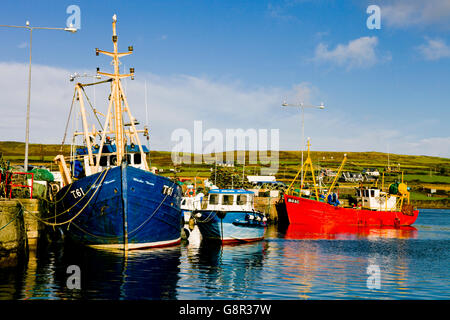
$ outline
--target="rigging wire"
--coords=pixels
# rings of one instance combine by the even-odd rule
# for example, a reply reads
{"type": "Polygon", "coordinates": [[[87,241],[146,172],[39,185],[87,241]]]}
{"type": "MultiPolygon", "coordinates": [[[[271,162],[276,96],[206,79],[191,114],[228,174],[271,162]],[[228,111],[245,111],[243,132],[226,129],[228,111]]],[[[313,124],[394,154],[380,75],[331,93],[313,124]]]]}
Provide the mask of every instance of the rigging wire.
{"type": "Polygon", "coordinates": [[[83,86],[80,86],[90,106],[94,114],[94,115],[98,122],[103,132],[103,127],[97,115],[97,112],[95,108],[92,104],[90,100],[85,91],[83,86]]]}
{"type": "Polygon", "coordinates": [[[71,116],[75,99],[76,95],[76,90],[74,90],[74,93],[70,109],[69,116],[66,123],[65,130],[63,138],[60,149],[60,153],[61,152],[63,151],[63,147],[65,143],[66,135],[67,137],[67,132],[71,116]]]}

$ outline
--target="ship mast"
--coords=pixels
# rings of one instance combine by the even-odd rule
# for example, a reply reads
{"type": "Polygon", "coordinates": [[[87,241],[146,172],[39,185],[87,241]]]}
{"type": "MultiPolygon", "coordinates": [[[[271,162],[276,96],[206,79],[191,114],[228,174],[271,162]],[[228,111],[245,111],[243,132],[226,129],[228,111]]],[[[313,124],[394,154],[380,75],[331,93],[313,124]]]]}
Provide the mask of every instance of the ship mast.
{"type": "MultiPolygon", "coordinates": [[[[135,126],[135,120],[131,114],[123,87],[120,79],[130,77],[133,81],[134,77],[134,68],[130,68],[130,73],[126,74],[120,74],[119,63],[119,58],[133,53],[133,46],[128,46],[128,52],[118,53],[118,39],[116,29],[117,16],[114,14],[112,25],[113,33],[112,37],[113,45],[113,53],[96,48],[96,55],[103,54],[113,58],[114,73],[110,73],[100,72],[99,67],[96,74],[111,78],[111,89],[110,102],[101,141],[100,150],[101,152],[105,139],[108,127],[112,127],[110,122],[113,122],[114,126],[115,139],[116,147],[117,165],[120,165],[125,155],[125,150],[127,135],[132,142],[136,141],[147,171],[148,165],[146,160],[146,156],[143,149],[137,132],[144,132],[141,130],[137,130],[135,126]],[[126,112],[130,121],[130,130],[124,130],[124,122],[123,113],[126,112]]],[[[98,172],[99,162],[101,153],[100,151],[97,156],[96,166],[94,172],[98,172]]]]}
{"type": "MultiPolygon", "coordinates": [[[[148,137],[148,129],[142,130],[137,130],[135,126],[136,119],[132,116],[124,90],[120,79],[130,77],[134,81],[134,68],[130,68],[130,73],[126,74],[120,74],[119,69],[119,58],[133,53],[133,46],[128,46],[128,52],[118,53],[116,25],[118,16],[114,15],[112,24],[113,34],[112,38],[113,44],[113,52],[96,49],[97,56],[101,53],[113,58],[114,73],[109,73],[101,72],[97,67],[97,77],[101,75],[110,79],[102,81],[88,84],[76,83],[72,105],[75,99],[79,101],[83,125],[83,132],[74,132],[74,137],[78,135],[83,135],[85,140],[88,154],[87,159],[85,159],[85,169],[86,175],[91,175],[100,171],[100,161],[107,134],[114,134],[116,147],[116,162],[111,165],[121,165],[125,157],[127,141],[138,146],[143,164],[145,170],[149,171],[146,155],[144,151],[138,134],[143,133],[148,137]],[[94,85],[101,84],[107,82],[111,82],[111,91],[107,113],[104,115],[106,119],[102,128],[100,146],[97,145],[93,146],[95,137],[101,133],[93,127],[89,132],[84,102],[83,99],[84,87],[94,85]],[[127,114],[130,124],[124,125],[124,120],[123,113],[127,114]],[[93,148],[98,149],[94,162],[94,155],[93,148]],[[129,128],[124,128],[124,126],[129,126],[129,128]]],[[[58,165],[65,185],[72,183],[72,177],[68,169],[64,156],[60,153],[54,160],[58,165]]],[[[74,161],[75,157],[71,156],[69,161],[74,161]]],[[[94,110],[94,113],[102,114],[94,110]]]]}

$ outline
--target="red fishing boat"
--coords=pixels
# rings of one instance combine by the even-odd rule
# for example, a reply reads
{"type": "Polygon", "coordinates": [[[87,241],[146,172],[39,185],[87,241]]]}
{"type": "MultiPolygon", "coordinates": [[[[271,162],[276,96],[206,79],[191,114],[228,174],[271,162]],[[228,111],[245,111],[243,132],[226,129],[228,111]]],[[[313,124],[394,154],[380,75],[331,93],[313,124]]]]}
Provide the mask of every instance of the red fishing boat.
{"type": "Polygon", "coordinates": [[[364,187],[360,184],[356,191],[357,203],[345,206],[340,203],[338,196],[333,190],[347,158],[346,154],[331,186],[325,192],[316,182],[313,166],[310,156],[310,144],[308,139],[308,157],[280,201],[277,206],[280,221],[284,221],[290,224],[301,224],[313,226],[324,225],[382,226],[410,226],[416,221],[419,212],[410,203],[408,187],[403,181],[390,184],[386,191],[376,186],[364,187]],[[305,189],[304,180],[307,170],[310,169],[312,177],[312,188],[305,189]],[[301,171],[303,177],[300,189],[294,190],[293,186],[301,171]]]}

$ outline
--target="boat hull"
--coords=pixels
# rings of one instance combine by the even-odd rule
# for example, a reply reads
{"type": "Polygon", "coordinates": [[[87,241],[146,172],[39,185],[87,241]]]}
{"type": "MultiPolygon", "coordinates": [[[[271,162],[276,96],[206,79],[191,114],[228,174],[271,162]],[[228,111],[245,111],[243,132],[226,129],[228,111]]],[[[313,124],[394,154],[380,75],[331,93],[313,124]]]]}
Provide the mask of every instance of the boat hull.
{"type": "Polygon", "coordinates": [[[178,244],[181,239],[182,214],[180,209],[181,195],[181,188],[174,182],[167,178],[143,170],[128,166],[118,166],[80,179],[65,187],[59,191],[56,198],[57,204],[57,215],[56,222],[61,223],[72,220],[69,224],[65,224],[63,228],[66,235],[76,242],[99,248],[124,249],[136,249],[152,247],[160,247],[178,244]]]}
{"type": "Polygon", "coordinates": [[[263,240],[266,224],[266,223],[262,221],[263,217],[262,214],[253,212],[231,211],[196,210],[194,213],[195,218],[203,240],[217,242],[221,242],[225,244],[230,243],[249,242],[263,240]],[[256,221],[256,217],[260,217],[260,221],[256,221]],[[254,217],[254,219],[249,219],[250,215],[254,217]]]}
{"type": "Polygon", "coordinates": [[[331,205],[325,202],[318,201],[284,194],[284,203],[288,220],[290,224],[321,225],[346,225],[369,226],[410,226],[415,222],[418,216],[418,210],[411,210],[411,212],[393,211],[380,211],[352,208],[347,208],[331,205]]]}

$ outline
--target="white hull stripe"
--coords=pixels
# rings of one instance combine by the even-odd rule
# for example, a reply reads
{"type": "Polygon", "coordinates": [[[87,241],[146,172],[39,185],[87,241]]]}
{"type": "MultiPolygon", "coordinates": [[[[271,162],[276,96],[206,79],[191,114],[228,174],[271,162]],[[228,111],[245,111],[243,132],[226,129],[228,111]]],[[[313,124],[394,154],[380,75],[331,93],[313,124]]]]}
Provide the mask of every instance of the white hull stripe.
{"type": "MultiPolygon", "coordinates": [[[[181,237],[173,240],[161,241],[157,242],[139,243],[128,243],[128,248],[129,250],[136,249],[147,248],[165,246],[175,244],[181,241],[181,237]]],[[[124,244],[99,244],[97,245],[88,245],[91,247],[98,249],[122,249],[124,248],[124,244]]]]}

